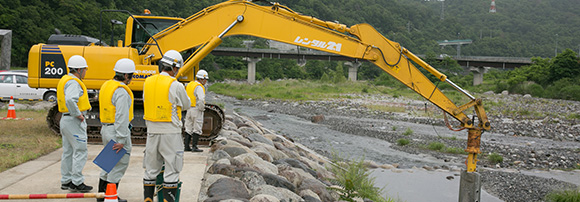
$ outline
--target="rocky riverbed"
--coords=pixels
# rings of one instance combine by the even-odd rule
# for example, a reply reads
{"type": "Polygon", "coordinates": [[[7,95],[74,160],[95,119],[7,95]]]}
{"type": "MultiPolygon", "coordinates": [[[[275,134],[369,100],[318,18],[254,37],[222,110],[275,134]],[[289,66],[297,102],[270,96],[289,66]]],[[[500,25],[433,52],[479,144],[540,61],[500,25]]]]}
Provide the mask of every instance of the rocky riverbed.
{"type": "MultiPolygon", "coordinates": [[[[247,107],[259,109],[268,113],[250,115],[257,121],[272,122],[271,128],[281,124],[277,132],[294,139],[322,155],[329,156],[332,151],[324,143],[336,146],[342,144],[364,148],[360,150],[347,151],[352,157],[362,156],[379,164],[395,165],[402,168],[445,169],[451,170],[463,168],[466,155],[459,152],[466,146],[466,131],[454,132],[447,129],[442,118],[430,114],[442,114],[436,107],[426,101],[419,101],[380,95],[348,95],[349,99],[342,99],[319,101],[304,101],[296,102],[267,100],[239,100],[214,94],[216,102],[230,103],[234,109],[247,107]],[[390,156],[384,154],[373,156],[373,147],[366,143],[351,142],[347,139],[325,142],[331,135],[320,140],[315,134],[306,134],[302,137],[295,136],[296,131],[309,130],[311,124],[315,124],[352,137],[366,137],[390,143],[388,147],[401,154],[390,156]],[[303,120],[296,129],[288,129],[291,123],[277,123],[273,119],[281,115],[295,116],[303,120]],[[403,108],[405,112],[386,112],[369,109],[369,105],[381,105],[403,108]],[[427,148],[433,142],[443,143],[446,148],[452,148],[451,152],[434,151],[427,148]],[[409,139],[410,143],[403,146],[397,145],[398,139],[409,139]]],[[[483,134],[481,148],[483,152],[479,157],[478,169],[482,176],[483,189],[505,201],[542,201],[545,195],[551,191],[577,188],[580,182],[564,178],[555,178],[549,173],[558,172],[570,173],[573,178],[578,178],[580,165],[580,128],[579,124],[580,102],[532,98],[528,96],[486,93],[482,95],[488,116],[492,125],[492,130],[483,134]],[[503,156],[503,162],[492,162],[487,157],[493,153],[503,156]],[[536,175],[530,173],[545,173],[536,175]]],[[[452,121],[450,125],[458,125],[452,121]]]]}
{"type": "MultiPolygon", "coordinates": [[[[382,95],[345,95],[348,99],[291,102],[270,100],[239,100],[225,96],[217,95],[208,92],[209,103],[224,103],[227,110],[238,111],[258,123],[263,123],[266,130],[273,129],[268,134],[281,135],[297,143],[302,144],[319,154],[328,157],[335,149],[352,158],[364,157],[384,169],[396,168],[400,169],[429,171],[431,170],[449,172],[448,179],[452,179],[453,173],[464,167],[465,154],[430,150],[425,146],[434,142],[443,143],[446,147],[461,151],[466,145],[466,131],[454,132],[445,128],[445,120],[434,114],[442,114],[436,107],[424,100],[419,101],[382,95]],[[397,112],[387,112],[370,109],[372,105],[388,106],[397,112]],[[409,139],[410,143],[403,146],[396,144],[399,139],[409,139]]],[[[504,201],[542,201],[546,194],[554,190],[574,189],[580,185],[580,102],[534,98],[528,96],[486,93],[482,95],[487,114],[492,125],[492,129],[482,135],[481,148],[483,152],[479,157],[478,171],[482,176],[483,190],[504,201]],[[492,162],[487,158],[493,152],[503,157],[503,162],[492,162]]],[[[26,109],[35,110],[50,107],[50,103],[39,102],[28,104],[16,104],[17,110],[26,109]]],[[[306,193],[295,192],[289,195],[293,197],[315,196],[310,191],[306,193]]],[[[278,162],[277,169],[288,169],[285,163],[278,162]]],[[[300,156],[306,152],[295,150],[300,156]]],[[[218,178],[212,178],[211,182],[216,182],[218,178]]],[[[453,126],[458,123],[450,121],[453,126]]]]}

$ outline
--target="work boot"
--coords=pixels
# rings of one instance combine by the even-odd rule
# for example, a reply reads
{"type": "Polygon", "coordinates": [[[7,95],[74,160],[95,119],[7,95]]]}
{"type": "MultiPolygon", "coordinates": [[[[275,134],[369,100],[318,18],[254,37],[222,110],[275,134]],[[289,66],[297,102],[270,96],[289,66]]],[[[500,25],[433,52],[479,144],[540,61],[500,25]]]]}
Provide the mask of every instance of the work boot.
{"type": "Polygon", "coordinates": [[[192,140],[193,148],[192,152],[203,152],[203,150],[197,148],[197,145],[200,135],[196,133],[192,133],[192,140]]]}
{"type": "Polygon", "coordinates": [[[154,180],[145,180],[145,179],[143,180],[144,186],[144,202],[153,202],[154,197],[155,187],[156,181],[154,180]]]}
{"type": "Polygon", "coordinates": [[[178,186],[178,182],[176,182],[168,183],[164,182],[163,187],[163,196],[164,202],[174,202],[176,201],[178,186]]]}
{"type": "MultiPolygon", "coordinates": [[[[118,202],[127,202],[127,200],[126,199],[122,199],[118,196],[117,195],[118,200],[117,198],[118,202]]],[[[116,183],[117,193],[118,195],[119,191],[118,193],[119,187],[119,183],[116,183]]]]}
{"type": "Polygon", "coordinates": [[[70,188],[74,185],[73,184],[72,182],[67,182],[69,183],[61,184],[61,189],[63,190],[67,190],[72,189],[70,188]]]}
{"type": "MultiPolygon", "coordinates": [[[[99,178],[98,192],[101,193],[106,193],[106,188],[108,183],[109,182],[99,178]]],[[[103,202],[104,200],[104,198],[96,198],[97,202],[103,202]]]]}
{"type": "Polygon", "coordinates": [[[184,151],[192,151],[191,147],[190,146],[190,141],[192,137],[193,136],[187,133],[185,133],[184,146],[184,151]]]}
{"type": "Polygon", "coordinates": [[[204,151],[200,149],[195,146],[194,148],[193,146],[192,152],[202,152],[204,151]]]}
{"type": "Polygon", "coordinates": [[[74,185],[74,182],[71,187],[71,190],[81,192],[88,192],[92,190],[94,188],[91,186],[89,186],[83,183],[82,183],[79,185],[74,185]]]}

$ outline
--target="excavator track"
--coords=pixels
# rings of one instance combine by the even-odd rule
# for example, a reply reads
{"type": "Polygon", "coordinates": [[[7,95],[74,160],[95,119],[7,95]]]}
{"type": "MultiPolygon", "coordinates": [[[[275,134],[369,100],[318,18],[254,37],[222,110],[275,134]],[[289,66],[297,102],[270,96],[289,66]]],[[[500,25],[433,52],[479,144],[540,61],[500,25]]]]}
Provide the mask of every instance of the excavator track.
{"type": "MultiPolygon", "coordinates": [[[[219,106],[211,104],[206,104],[204,115],[204,124],[202,130],[202,134],[199,140],[198,144],[203,145],[209,144],[209,142],[217,137],[222,128],[225,117],[223,110],[219,106]]],[[[147,138],[147,130],[143,116],[144,113],[142,100],[135,100],[134,105],[134,120],[131,121],[132,126],[131,137],[133,145],[145,145],[147,138]]],[[[87,121],[87,129],[88,143],[99,144],[103,143],[100,135],[101,125],[99,118],[99,105],[98,101],[91,101],[92,109],[88,111],[86,119],[87,121]]],[[[46,119],[48,125],[51,130],[57,134],[60,134],[60,121],[62,113],[58,111],[56,103],[48,112],[46,119]]],[[[182,117],[185,117],[185,110],[182,117]]]]}

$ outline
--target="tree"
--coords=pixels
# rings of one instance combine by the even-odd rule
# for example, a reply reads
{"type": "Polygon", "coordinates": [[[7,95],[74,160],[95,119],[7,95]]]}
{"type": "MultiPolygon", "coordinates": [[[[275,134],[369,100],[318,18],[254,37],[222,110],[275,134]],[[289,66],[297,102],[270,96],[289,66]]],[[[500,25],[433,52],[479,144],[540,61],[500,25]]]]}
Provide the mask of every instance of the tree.
{"type": "Polygon", "coordinates": [[[557,55],[554,59],[551,67],[550,68],[550,81],[553,82],[557,81],[563,78],[573,78],[580,75],[580,61],[575,52],[567,48],[565,51],[557,55]]]}

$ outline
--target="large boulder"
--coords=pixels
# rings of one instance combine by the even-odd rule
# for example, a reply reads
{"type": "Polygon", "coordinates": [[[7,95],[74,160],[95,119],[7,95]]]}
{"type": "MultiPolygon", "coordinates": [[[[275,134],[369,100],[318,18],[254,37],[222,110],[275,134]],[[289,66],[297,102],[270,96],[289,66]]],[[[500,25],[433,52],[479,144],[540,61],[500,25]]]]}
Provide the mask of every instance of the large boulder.
{"type": "Polygon", "coordinates": [[[327,189],[327,186],[323,183],[318,180],[314,179],[305,179],[299,187],[300,191],[309,189],[318,195],[322,201],[335,201],[335,200],[327,189]]]}
{"type": "Polygon", "coordinates": [[[304,201],[300,196],[293,192],[287,189],[282,188],[273,186],[271,185],[264,185],[260,187],[259,187],[252,191],[252,195],[255,196],[263,194],[271,195],[277,198],[281,201],[296,202],[304,201]]]}
{"type": "Polygon", "coordinates": [[[274,161],[273,163],[277,165],[278,164],[286,164],[291,166],[292,167],[301,169],[309,173],[313,176],[315,177],[317,176],[316,171],[313,170],[308,166],[302,162],[296,159],[290,158],[285,158],[287,159],[282,159],[274,161]]]}
{"type": "Polygon", "coordinates": [[[265,161],[254,153],[245,153],[247,154],[242,154],[233,158],[236,160],[245,163],[262,172],[267,173],[278,174],[278,170],[276,166],[273,164],[269,162],[265,161]]]}
{"type": "Polygon", "coordinates": [[[280,202],[280,200],[274,196],[265,194],[258,194],[250,199],[250,202],[280,202]]]}
{"type": "Polygon", "coordinates": [[[231,165],[216,163],[212,165],[211,165],[207,171],[208,173],[213,174],[218,174],[228,176],[232,176],[234,175],[235,167],[231,165]]]}
{"type": "Polygon", "coordinates": [[[249,189],[252,190],[256,189],[258,187],[262,186],[266,184],[266,182],[262,176],[259,173],[255,172],[247,171],[249,172],[244,172],[240,178],[241,181],[244,182],[249,189]]]}
{"type": "Polygon", "coordinates": [[[235,199],[244,201],[248,201],[251,197],[249,192],[246,187],[244,183],[236,179],[232,178],[221,178],[211,185],[208,190],[208,194],[209,198],[204,201],[208,201],[206,202],[213,201],[220,201],[228,199],[235,199]]]}
{"type": "Polygon", "coordinates": [[[285,178],[280,176],[268,173],[263,173],[262,176],[265,181],[268,185],[270,185],[287,189],[293,192],[296,192],[297,190],[296,186],[289,181],[285,178]]]}
{"type": "Polygon", "coordinates": [[[273,141],[265,137],[258,133],[252,133],[248,135],[247,138],[253,142],[259,142],[274,146],[273,145],[273,141]]]}

